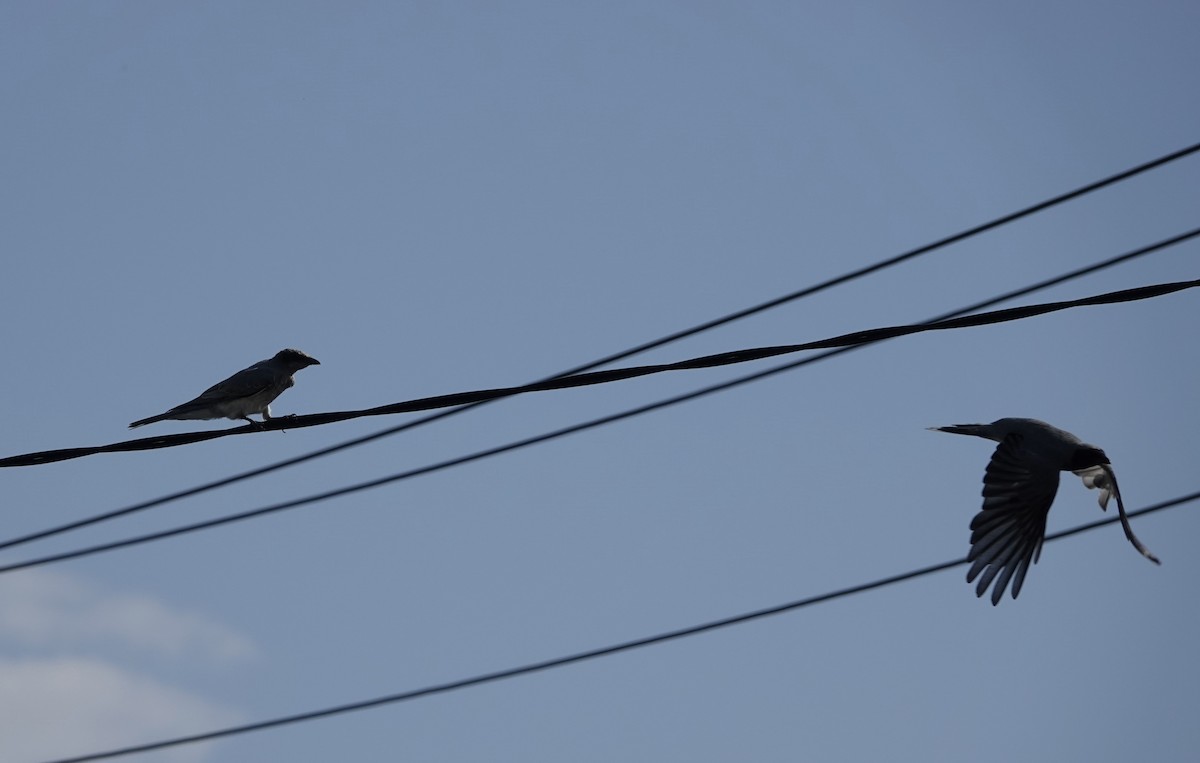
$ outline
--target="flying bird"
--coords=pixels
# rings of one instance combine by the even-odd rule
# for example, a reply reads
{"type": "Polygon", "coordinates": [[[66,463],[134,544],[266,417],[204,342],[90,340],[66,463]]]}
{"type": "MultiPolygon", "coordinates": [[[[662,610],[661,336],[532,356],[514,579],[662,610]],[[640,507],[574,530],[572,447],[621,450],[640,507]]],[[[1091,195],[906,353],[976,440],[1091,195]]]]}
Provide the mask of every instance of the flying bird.
{"type": "Polygon", "coordinates": [[[248,416],[253,413],[261,413],[264,422],[270,419],[270,403],[294,384],[293,374],[309,365],[320,365],[319,361],[298,350],[285,348],[271,358],[260,361],[214,385],[194,399],[179,405],[163,413],[133,422],[128,427],[133,428],[164,420],[186,420],[223,418],[242,419],[253,424],[259,424],[248,416]]]}
{"type": "Polygon", "coordinates": [[[975,593],[981,597],[993,582],[991,602],[998,605],[1011,579],[1013,599],[1017,597],[1030,566],[1038,561],[1045,534],[1047,517],[1057,491],[1060,471],[1070,471],[1081,477],[1085,487],[1099,489],[1099,506],[1105,511],[1110,497],[1115,497],[1125,535],[1139,552],[1156,564],[1161,563],[1137,538],[1130,527],[1116,479],[1108,457],[1100,448],[1084,443],[1070,433],[1035,419],[1021,418],[1003,418],[988,424],[968,424],[929,428],[936,431],[977,436],[999,442],[985,471],[982,509],[971,521],[971,547],[967,560],[973,563],[966,576],[969,583],[979,578],[975,593]]]}

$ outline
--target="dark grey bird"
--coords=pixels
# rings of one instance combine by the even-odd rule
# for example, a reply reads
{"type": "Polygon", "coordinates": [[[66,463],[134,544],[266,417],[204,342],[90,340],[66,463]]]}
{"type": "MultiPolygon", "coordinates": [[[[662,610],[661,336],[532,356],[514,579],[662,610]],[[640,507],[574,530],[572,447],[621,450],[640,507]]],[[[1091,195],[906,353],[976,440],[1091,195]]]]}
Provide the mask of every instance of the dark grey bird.
{"type": "Polygon", "coordinates": [[[223,418],[244,420],[253,424],[260,423],[248,417],[255,412],[261,414],[264,422],[270,419],[270,403],[294,384],[293,374],[309,365],[319,365],[319,361],[296,349],[284,349],[271,358],[257,362],[209,388],[194,399],[179,405],[163,413],[131,423],[128,427],[133,428],[164,420],[186,420],[223,418]]]}
{"type": "Polygon", "coordinates": [[[1082,478],[1085,487],[1099,489],[1099,506],[1106,511],[1110,496],[1115,497],[1125,535],[1138,551],[1156,564],[1161,563],[1137,538],[1130,527],[1114,472],[1104,450],[1083,442],[1070,433],[1035,419],[1021,418],[1003,418],[989,424],[968,424],[930,428],[935,431],[977,436],[999,442],[985,472],[982,508],[971,521],[971,548],[967,558],[972,564],[967,574],[969,584],[977,578],[976,594],[981,597],[993,582],[991,601],[998,604],[1011,580],[1013,599],[1017,597],[1030,566],[1038,561],[1045,534],[1047,518],[1058,488],[1060,471],[1070,471],[1082,478]]]}

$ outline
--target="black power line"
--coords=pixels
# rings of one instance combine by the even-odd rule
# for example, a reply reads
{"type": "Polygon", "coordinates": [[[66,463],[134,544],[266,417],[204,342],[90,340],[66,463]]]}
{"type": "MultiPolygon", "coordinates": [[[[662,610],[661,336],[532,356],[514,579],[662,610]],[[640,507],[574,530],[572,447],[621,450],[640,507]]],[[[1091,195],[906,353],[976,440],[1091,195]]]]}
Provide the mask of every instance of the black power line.
{"type": "Polygon", "coordinates": [[[828,288],[848,282],[975,236],[1053,207],[1200,151],[1200,142],[1166,155],[968,229],[823,282],[757,305],[661,338],[568,371],[561,375],[570,375],[593,369],[743,318],[798,299],[813,295],[828,288]]]}
{"type": "MultiPolygon", "coordinates": [[[[0,574],[129,547],[316,503],[445,469],[576,433],[742,385],[873,343],[900,336],[928,331],[947,330],[1012,321],[1081,306],[1107,304],[1146,299],[1200,286],[1200,280],[1154,285],[1103,294],[1081,299],[1028,306],[958,317],[943,316],[924,323],[868,330],[805,344],[730,353],[668,365],[672,367],[706,367],[744,361],[742,355],[751,351],[754,359],[807,349],[838,348],[829,352],[805,358],[663,400],[445,461],[301,498],[174,528],[1,566],[0,574]]],[[[1026,293],[1049,282],[1015,292],[1026,293]]],[[[955,312],[968,312],[979,308],[972,306],[955,312]]],[[[1006,295],[987,302],[993,302],[1010,297],[1006,295]]],[[[1050,281],[1060,283],[1064,275],[1050,281]]]]}
{"type": "MultiPolygon", "coordinates": [[[[368,409],[289,416],[223,430],[167,435],[120,442],[102,446],[47,451],[9,457],[0,461],[0,466],[28,465],[75,458],[99,453],[150,450],[178,446],[227,436],[282,429],[293,430],[368,416],[391,415],[482,403],[532,392],[564,389],[608,383],[671,371],[700,369],[753,361],[798,352],[872,342],[938,328],[949,329],[1015,320],[1073,307],[1143,299],[1194,286],[1195,281],[1141,287],[1080,300],[1014,308],[986,317],[980,315],[944,321],[937,328],[928,323],[872,329],[805,343],[738,350],[669,363],[629,367],[554,377],[525,385],[446,394],[395,403],[368,409]]],[[[1200,237],[1200,227],[1141,249],[1141,254],[1200,237]]]]}
{"type": "MultiPolygon", "coordinates": [[[[675,640],[788,612],[922,577],[968,563],[967,559],[959,558],[795,601],[615,644],[516,667],[366,700],[212,731],[75,757],[53,760],[45,763],[84,763],[264,730],[421,698],[531,674],[675,640]]],[[[1200,499],[1200,490],[1190,494],[1127,513],[1131,517],[1148,514],[1200,499]]],[[[1118,517],[1110,517],[1046,536],[1045,541],[1050,542],[1120,521],[1118,517]]]]}
{"type": "MultiPolygon", "coordinates": [[[[291,459],[194,488],[60,525],[0,542],[0,550],[6,549],[161,505],[288,465],[292,465],[346,447],[346,442],[330,448],[313,452],[291,459]]],[[[1014,291],[935,317],[933,321],[957,317],[1045,289],[1161,250],[1166,247],[1183,241],[1198,232],[1192,231],[1160,242],[1109,258],[1014,291]]],[[[358,443],[433,420],[433,416],[349,442],[358,443]]],[[[841,353],[846,350],[838,350],[825,355],[841,353]]],[[[465,410],[472,406],[467,406],[456,410],[465,410]]],[[[485,401],[472,405],[483,405],[485,401]]]]}
{"type": "MultiPolygon", "coordinates": [[[[1191,145],[984,223],[892,257],[759,304],[570,369],[547,379],[577,374],[661,346],[822,291],[884,269],[1037,213],[1183,158],[1200,151],[1200,142],[1191,145]]],[[[483,405],[492,400],[482,400],[454,410],[449,410],[341,443],[144,502],[131,509],[138,510],[178,500],[363,444],[483,405]]],[[[25,466],[78,457],[102,451],[88,448],[58,450],[0,459],[0,467],[25,466]],[[29,460],[35,456],[48,456],[41,460],[29,460]],[[53,454],[60,457],[49,458],[53,454]]],[[[231,433],[247,433],[243,428],[208,434],[189,441],[196,442],[231,433]]]]}

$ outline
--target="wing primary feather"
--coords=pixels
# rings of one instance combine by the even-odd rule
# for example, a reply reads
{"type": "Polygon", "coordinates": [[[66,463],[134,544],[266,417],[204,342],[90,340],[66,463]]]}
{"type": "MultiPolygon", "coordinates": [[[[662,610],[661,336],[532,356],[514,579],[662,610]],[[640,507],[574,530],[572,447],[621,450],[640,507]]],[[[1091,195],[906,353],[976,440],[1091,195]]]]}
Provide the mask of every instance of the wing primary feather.
{"type": "Polygon", "coordinates": [[[1015,600],[1020,591],[1030,566],[1037,561],[1044,538],[1046,518],[1058,487],[1058,471],[1031,461],[1022,450],[1022,436],[1010,433],[997,447],[984,474],[983,507],[971,521],[971,549],[967,558],[974,562],[968,573],[968,583],[977,577],[976,594],[981,597],[991,585],[991,604],[997,605],[1008,589],[1015,600]]]}

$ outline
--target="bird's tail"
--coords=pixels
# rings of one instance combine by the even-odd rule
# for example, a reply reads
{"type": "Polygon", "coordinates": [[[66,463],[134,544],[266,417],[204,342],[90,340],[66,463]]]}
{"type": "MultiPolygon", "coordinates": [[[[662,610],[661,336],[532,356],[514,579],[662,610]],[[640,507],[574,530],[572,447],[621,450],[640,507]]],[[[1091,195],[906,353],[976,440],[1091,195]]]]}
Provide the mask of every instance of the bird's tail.
{"type": "Polygon", "coordinates": [[[940,431],[944,432],[985,437],[990,437],[990,425],[986,424],[961,424],[939,427],[929,427],[928,429],[932,431],[940,431]]]}
{"type": "Polygon", "coordinates": [[[160,414],[158,415],[135,421],[128,425],[130,429],[131,429],[164,420],[170,417],[166,414],[160,414]]]}

